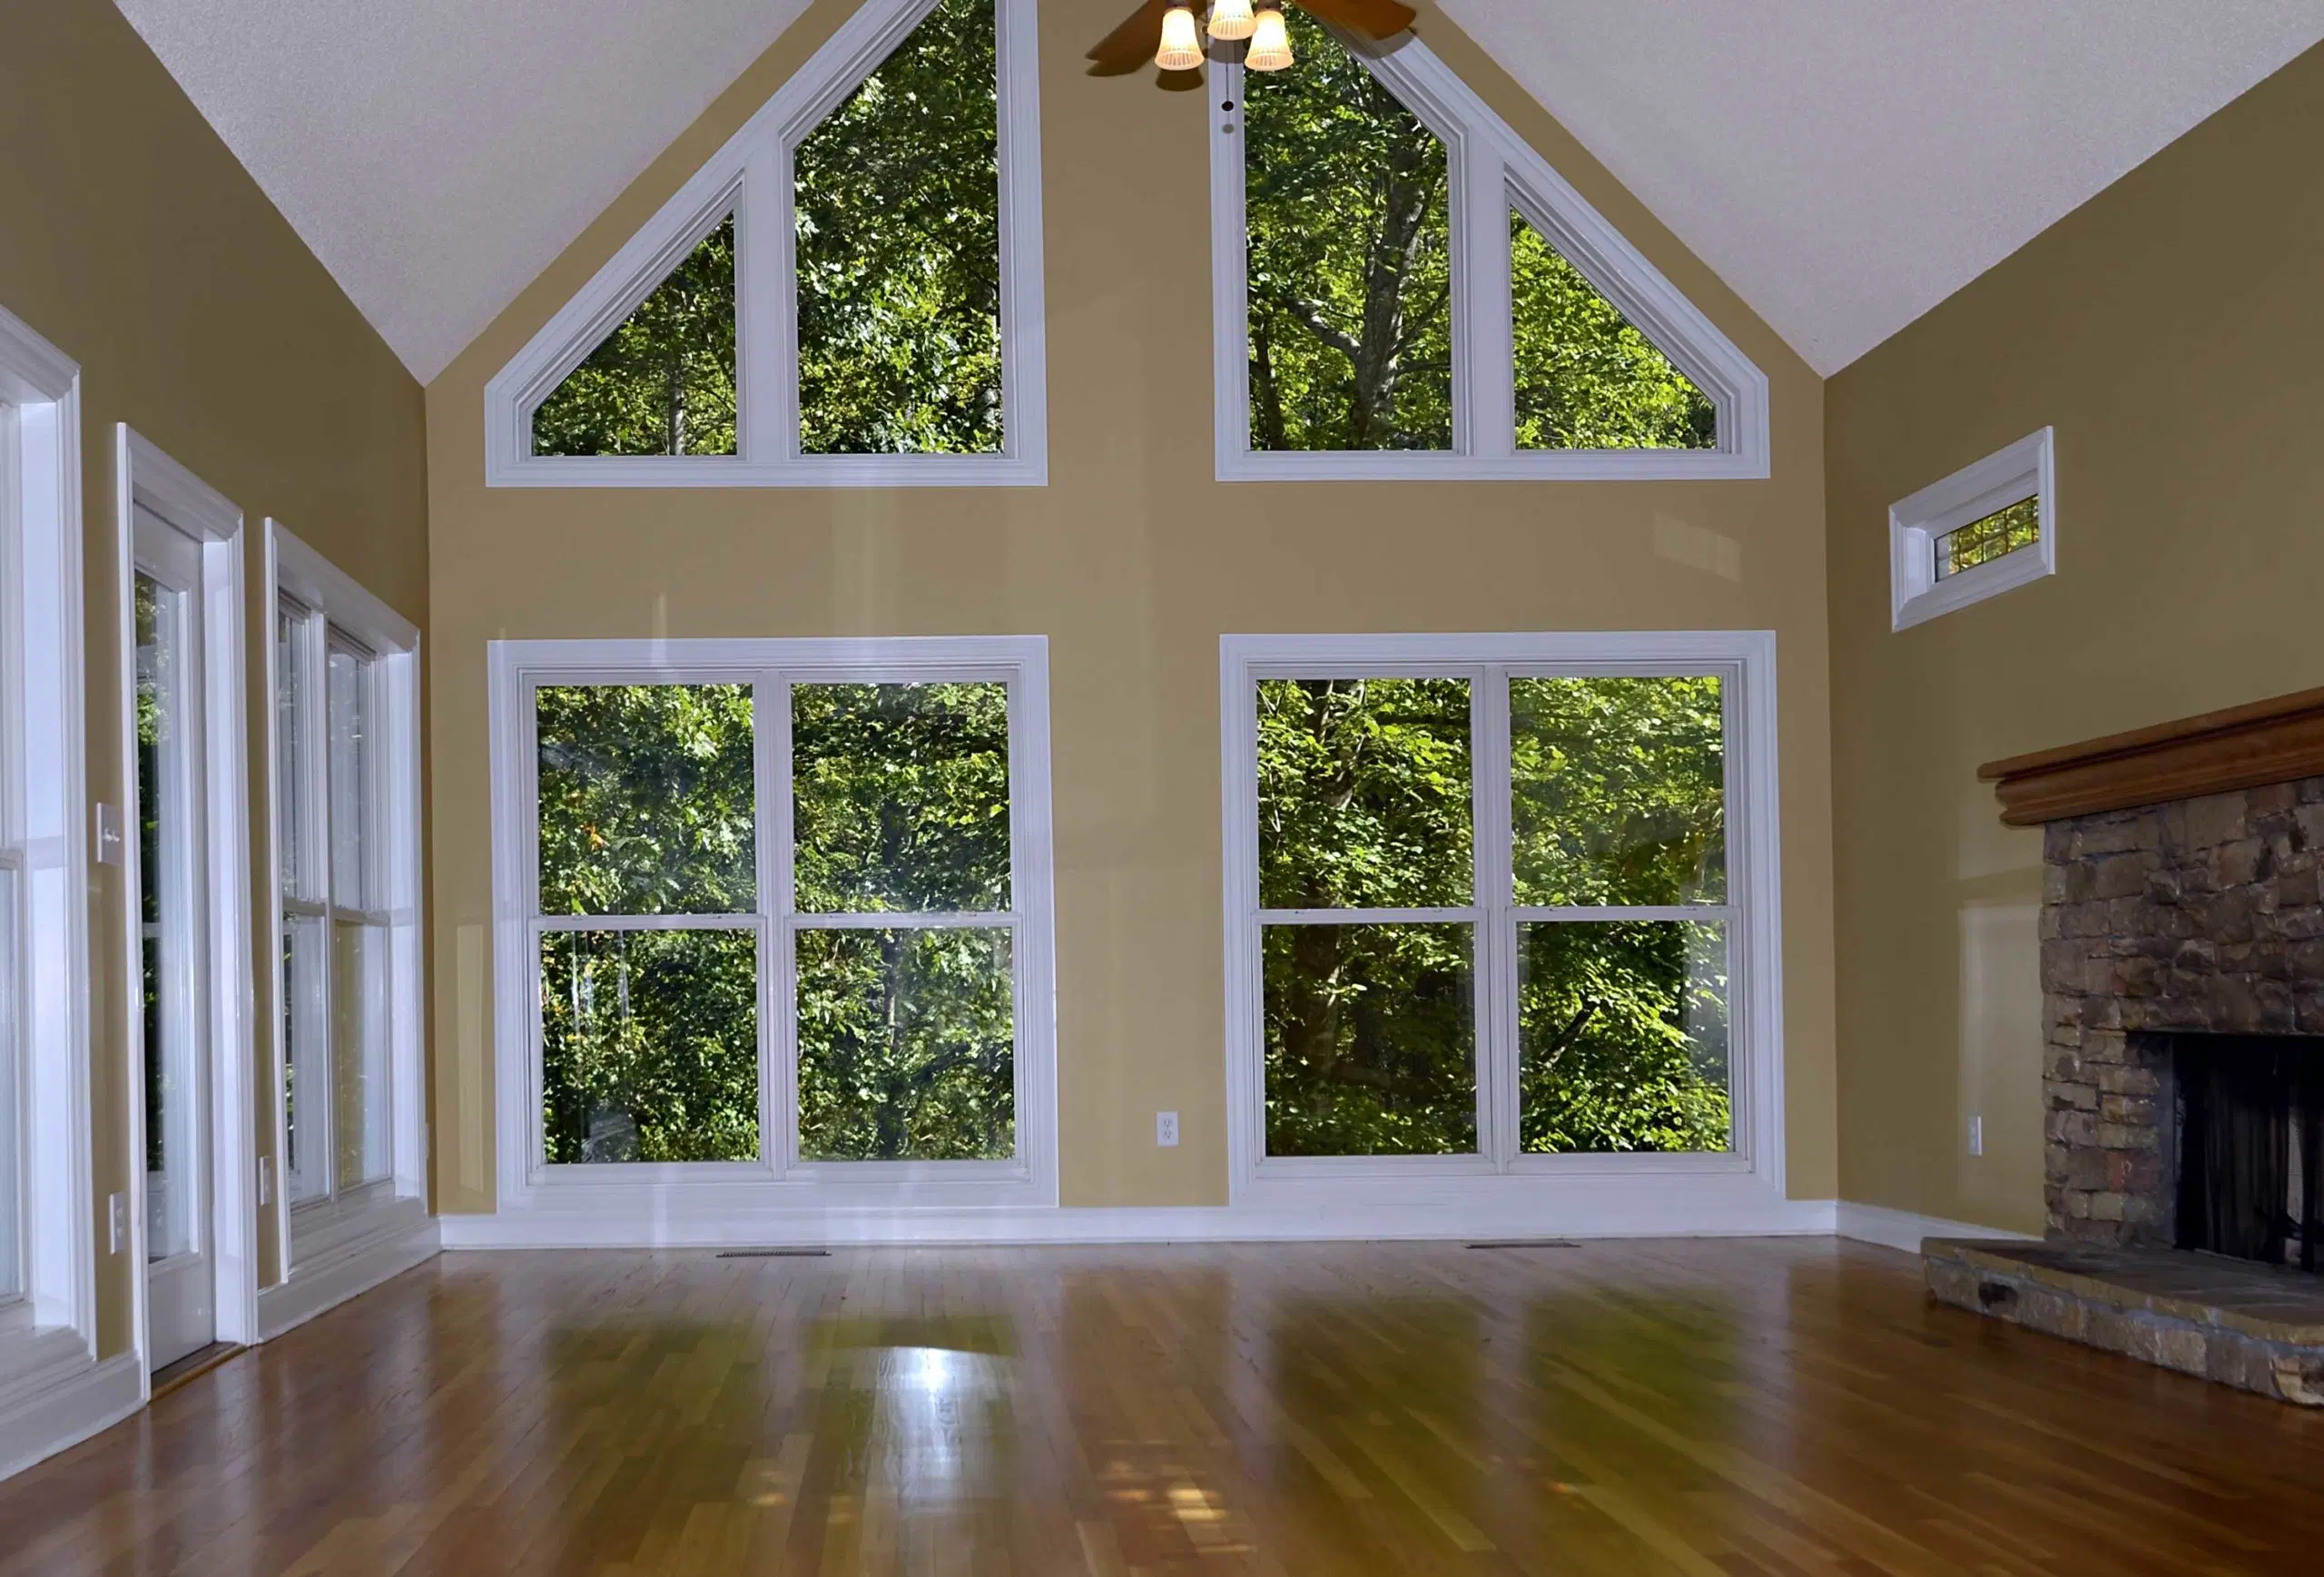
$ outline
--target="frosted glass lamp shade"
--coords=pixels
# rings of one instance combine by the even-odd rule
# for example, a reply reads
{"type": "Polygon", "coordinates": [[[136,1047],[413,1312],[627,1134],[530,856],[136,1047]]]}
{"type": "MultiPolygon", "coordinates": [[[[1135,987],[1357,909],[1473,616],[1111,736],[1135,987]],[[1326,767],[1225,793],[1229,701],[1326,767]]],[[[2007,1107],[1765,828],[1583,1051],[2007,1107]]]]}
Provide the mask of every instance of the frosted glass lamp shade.
{"type": "Polygon", "coordinates": [[[1190,7],[1181,5],[1172,6],[1165,15],[1159,48],[1156,59],[1157,65],[1167,72],[1196,69],[1204,58],[1195,16],[1190,7]]]}
{"type": "Polygon", "coordinates": [[[1257,25],[1250,0],[1213,0],[1206,30],[1212,38],[1227,42],[1240,41],[1251,37],[1257,25]]]}
{"type": "Polygon", "coordinates": [[[1258,72],[1272,72],[1287,68],[1294,64],[1293,53],[1284,15],[1280,9],[1270,7],[1256,13],[1255,29],[1245,60],[1246,68],[1258,72]]]}

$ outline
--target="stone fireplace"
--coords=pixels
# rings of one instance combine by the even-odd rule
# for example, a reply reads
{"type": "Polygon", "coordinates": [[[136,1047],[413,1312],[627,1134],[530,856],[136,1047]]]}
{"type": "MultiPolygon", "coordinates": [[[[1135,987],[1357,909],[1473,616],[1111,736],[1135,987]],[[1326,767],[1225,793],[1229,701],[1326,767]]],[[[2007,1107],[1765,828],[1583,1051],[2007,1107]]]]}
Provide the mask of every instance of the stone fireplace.
{"type": "Polygon", "coordinates": [[[2045,828],[2040,971],[2043,995],[2046,1244],[1931,1239],[1925,1247],[1929,1288],[1942,1301],[2286,1401],[2324,1405],[2324,689],[1988,764],[2006,823],[2045,828]]]}
{"type": "MultiPolygon", "coordinates": [[[[2179,1125],[2188,1105],[2181,1072],[2213,1056],[2265,1054],[2251,1038],[2283,1037],[2282,1057],[2324,1056],[2324,892],[2319,892],[2319,860],[2324,858],[2324,775],[2052,822],[2047,824],[2041,971],[2044,1000],[2045,1195],[2051,1237],[2100,1245],[2165,1247],[2186,1245],[2196,1224],[2179,1221],[2185,1145],[2179,1125]]],[[[2295,1189],[2308,1169],[2297,1122],[2290,1137],[2295,1189]]]]}

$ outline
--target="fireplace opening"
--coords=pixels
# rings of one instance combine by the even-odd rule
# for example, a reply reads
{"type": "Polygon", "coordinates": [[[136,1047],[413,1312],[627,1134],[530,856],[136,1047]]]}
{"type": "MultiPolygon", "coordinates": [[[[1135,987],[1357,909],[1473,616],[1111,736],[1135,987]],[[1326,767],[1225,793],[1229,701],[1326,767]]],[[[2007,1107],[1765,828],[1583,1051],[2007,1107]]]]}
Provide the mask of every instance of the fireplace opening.
{"type": "Polygon", "coordinates": [[[2324,1257],[2324,1037],[2184,1034],[2172,1038],[2177,1094],[2177,1239],[2179,1247],[2317,1271],[2324,1257]]]}

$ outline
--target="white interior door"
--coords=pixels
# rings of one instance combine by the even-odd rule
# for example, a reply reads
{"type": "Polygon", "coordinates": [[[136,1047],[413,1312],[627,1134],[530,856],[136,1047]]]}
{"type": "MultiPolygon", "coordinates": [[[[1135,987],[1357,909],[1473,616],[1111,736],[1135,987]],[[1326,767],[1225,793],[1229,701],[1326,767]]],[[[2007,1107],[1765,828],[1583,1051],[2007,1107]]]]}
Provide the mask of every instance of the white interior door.
{"type": "Polygon", "coordinates": [[[212,971],[208,961],[208,818],[204,803],[203,627],[202,549],[195,541],[140,505],[135,513],[133,592],[137,760],[135,765],[143,1011],[142,1027],[150,1366],[157,1368],[212,1344],[216,1334],[216,1265],[211,1230],[212,971]]]}

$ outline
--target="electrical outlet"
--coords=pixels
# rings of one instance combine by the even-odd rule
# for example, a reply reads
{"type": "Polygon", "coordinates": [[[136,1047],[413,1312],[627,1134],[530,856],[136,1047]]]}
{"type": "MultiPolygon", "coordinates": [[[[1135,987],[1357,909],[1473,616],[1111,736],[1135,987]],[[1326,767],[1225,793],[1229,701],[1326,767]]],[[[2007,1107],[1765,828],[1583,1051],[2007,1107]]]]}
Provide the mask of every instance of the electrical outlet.
{"type": "Polygon", "coordinates": [[[261,1207],[270,1205],[271,1197],[271,1159],[261,1156],[257,1162],[257,1179],[258,1203],[261,1207]]]}
{"type": "Polygon", "coordinates": [[[118,1254],[125,1247],[129,1235],[130,1221],[127,1194],[116,1192],[111,1195],[109,1200],[109,1253],[118,1254]]]}
{"type": "Polygon", "coordinates": [[[1179,1142],[1178,1114],[1175,1111],[1161,1111],[1157,1113],[1156,1134],[1157,1146],[1164,1148],[1176,1148],[1179,1142]]]}
{"type": "Polygon", "coordinates": [[[1974,1157],[1983,1157],[1983,1147],[1982,1116],[1974,1114],[1968,1118],[1967,1138],[1968,1153],[1974,1157]]]}

